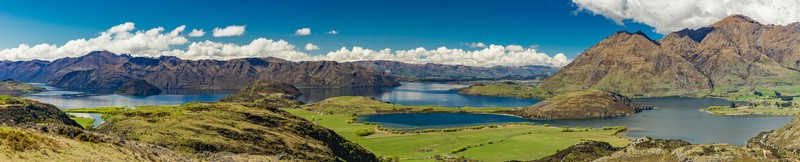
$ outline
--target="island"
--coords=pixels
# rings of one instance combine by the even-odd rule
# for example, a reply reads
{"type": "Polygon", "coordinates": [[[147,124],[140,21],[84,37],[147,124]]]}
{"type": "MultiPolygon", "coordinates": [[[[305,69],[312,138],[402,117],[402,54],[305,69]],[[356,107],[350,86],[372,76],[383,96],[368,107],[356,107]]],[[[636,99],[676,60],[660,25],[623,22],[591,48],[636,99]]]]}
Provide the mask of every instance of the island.
{"type": "Polygon", "coordinates": [[[126,81],[117,91],[113,92],[117,94],[128,95],[156,95],[161,93],[163,91],[157,87],[151,84],[144,80],[138,79],[133,79],[135,80],[130,80],[126,81]]]}
{"type": "Polygon", "coordinates": [[[2,81],[0,81],[0,95],[4,95],[17,96],[24,94],[31,93],[42,92],[46,91],[46,89],[42,87],[32,85],[11,79],[6,79],[2,81]]]}
{"type": "Polygon", "coordinates": [[[647,106],[633,102],[628,98],[617,93],[599,90],[583,90],[559,95],[549,98],[530,107],[511,112],[515,115],[527,118],[540,119],[577,119],[590,118],[609,117],[628,116],[646,110],[652,109],[652,107],[647,106]]]}
{"type": "Polygon", "coordinates": [[[538,88],[534,85],[529,85],[519,84],[512,82],[505,82],[503,83],[495,83],[489,84],[479,83],[473,84],[468,87],[457,89],[460,94],[470,95],[487,96],[510,97],[518,98],[541,99],[545,99],[554,96],[554,94],[548,91],[542,90],[538,88]]]}

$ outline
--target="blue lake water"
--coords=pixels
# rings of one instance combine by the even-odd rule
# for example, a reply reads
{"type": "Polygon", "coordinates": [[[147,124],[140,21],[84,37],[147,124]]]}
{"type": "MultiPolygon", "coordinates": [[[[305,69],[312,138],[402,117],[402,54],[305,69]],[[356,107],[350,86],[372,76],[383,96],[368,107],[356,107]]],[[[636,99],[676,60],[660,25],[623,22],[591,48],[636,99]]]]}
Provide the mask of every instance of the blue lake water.
{"type": "Polygon", "coordinates": [[[715,105],[730,105],[731,101],[721,99],[699,98],[686,98],[669,97],[661,98],[634,99],[635,102],[657,107],[653,110],[644,111],[635,115],[626,117],[567,120],[531,120],[501,115],[481,114],[386,114],[361,116],[360,121],[375,122],[389,128],[412,129],[440,128],[513,122],[530,122],[560,126],[587,126],[598,128],[605,126],[615,126],[622,125],[627,126],[629,130],[625,135],[632,138],[638,138],[646,136],[665,139],[680,139],[695,143],[728,143],[738,145],[744,145],[748,139],[763,131],[773,130],[782,126],[790,121],[792,117],[784,116],[750,115],[744,116],[726,116],[714,115],[702,112],[697,109],[715,105]]]}
{"type": "Polygon", "coordinates": [[[44,92],[28,94],[21,97],[55,105],[60,109],[81,108],[117,106],[128,106],[151,105],[177,105],[192,102],[214,102],[229,94],[169,94],[146,96],[139,96],[121,95],[113,94],[105,90],[81,89],[64,89],[50,86],[40,83],[30,83],[34,85],[46,88],[48,91],[44,92]]]}
{"type": "Polygon", "coordinates": [[[300,88],[302,94],[298,99],[306,103],[311,103],[320,101],[327,98],[339,96],[364,96],[373,97],[379,100],[398,104],[409,105],[437,105],[451,107],[461,107],[465,106],[474,107],[520,107],[529,106],[539,102],[541,100],[513,98],[482,96],[471,96],[458,94],[458,91],[452,89],[465,87],[468,85],[439,84],[433,83],[419,83],[403,82],[402,86],[387,88],[331,88],[327,89],[323,88],[300,88]]]}

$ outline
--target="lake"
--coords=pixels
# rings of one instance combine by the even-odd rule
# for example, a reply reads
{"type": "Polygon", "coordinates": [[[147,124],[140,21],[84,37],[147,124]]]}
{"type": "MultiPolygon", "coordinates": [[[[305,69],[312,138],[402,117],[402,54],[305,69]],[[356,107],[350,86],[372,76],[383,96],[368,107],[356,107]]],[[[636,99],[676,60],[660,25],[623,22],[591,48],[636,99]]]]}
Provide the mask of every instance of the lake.
{"type": "MultiPolygon", "coordinates": [[[[630,130],[626,135],[632,138],[647,136],[668,139],[681,139],[694,143],[728,143],[742,145],[750,138],[760,132],[776,129],[789,122],[790,116],[761,116],[757,115],[741,116],[725,116],[713,115],[699,111],[698,109],[714,105],[727,106],[732,102],[723,99],[697,98],[662,98],[634,99],[634,101],[658,108],[626,117],[574,120],[530,120],[506,115],[436,113],[432,114],[390,114],[361,116],[360,121],[376,122],[390,128],[408,128],[417,129],[455,127],[513,122],[529,122],[544,123],[560,126],[588,126],[595,127],[625,125],[630,130]]],[[[473,107],[520,107],[529,106],[539,102],[539,100],[482,96],[471,96],[461,95],[451,89],[464,87],[467,85],[458,85],[427,83],[406,83],[401,86],[385,88],[301,88],[302,95],[298,99],[307,103],[312,103],[331,97],[351,95],[373,97],[379,100],[406,105],[438,105],[452,107],[468,106],[473,107]]],[[[168,91],[164,94],[151,96],[132,96],[111,94],[109,90],[77,89],[65,89],[34,83],[34,85],[45,87],[50,91],[25,95],[25,98],[53,104],[62,109],[86,107],[154,105],[176,105],[191,102],[215,102],[233,91],[168,91]]]]}
{"type": "Polygon", "coordinates": [[[81,108],[103,107],[116,106],[128,106],[151,105],[178,105],[190,102],[213,102],[229,94],[217,94],[211,93],[207,94],[204,92],[189,91],[171,92],[160,95],[144,96],[119,95],[111,93],[112,91],[104,89],[68,89],[49,86],[42,83],[30,83],[33,85],[40,86],[45,88],[49,91],[44,92],[28,94],[21,97],[55,105],[60,109],[81,108]]]}
{"type": "Polygon", "coordinates": [[[785,116],[750,115],[744,116],[726,116],[714,115],[702,112],[697,109],[714,105],[723,106],[728,105],[732,102],[723,99],[666,97],[668,98],[659,98],[632,99],[636,102],[657,107],[656,109],[644,111],[635,115],[626,117],[566,120],[532,120],[502,115],[482,114],[386,114],[361,116],[359,122],[375,122],[388,128],[409,129],[443,128],[487,124],[494,124],[512,122],[529,122],[559,126],[587,126],[598,128],[605,126],[615,126],[622,125],[627,126],[629,130],[625,135],[631,138],[638,138],[646,136],[665,139],[681,139],[693,143],[726,143],[738,145],[745,145],[747,140],[758,134],[759,132],[773,130],[782,126],[790,121],[791,117],[785,116]]]}
{"type": "Polygon", "coordinates": [[[403,82],[402,86],[386,88],[300,88],[302,95],[298,99],[306,103],[314,103],[331,97],[342,96],[364,96],[373,97],[379,100],[398,104],[409,105],[437,105],[451,107],[461,107],[465,106],[474,107],[520,107],[529,106],[539,102],[541,100],[484,96],[471,96],[458,94],[458,91],[453,89],[466,87],[469,85],[438,84],[436,83],[421,83],[403,82]]]}

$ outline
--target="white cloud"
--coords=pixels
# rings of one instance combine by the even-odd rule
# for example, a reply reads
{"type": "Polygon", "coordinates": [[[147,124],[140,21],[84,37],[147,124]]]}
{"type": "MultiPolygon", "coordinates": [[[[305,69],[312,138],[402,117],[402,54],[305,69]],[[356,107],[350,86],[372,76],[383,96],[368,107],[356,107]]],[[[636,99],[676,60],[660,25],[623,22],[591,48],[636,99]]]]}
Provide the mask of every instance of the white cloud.
{"type": "Polygon", "coordinates": [[[204,29],[194,29],[187,35],[190,37],[201,37],[205,35],[206,33],[206,32],[202,30],[204,29]]]}
{"type": "Polygon", "coordinates": [[[311,29],[309,28],[303,28],[296,30],[294,35],[299,36],[306,36],[311,34],[311,29]]]}
{"type": "Polygon", "coordinates": [[[169,49],[171,45],[182,45],[188,43],[188,39],[179,35],[185,28],[185,26],[178,27],[167,33],[162,33],[166,30],[162,27],[145,30],[133,31],[135,27],[134,23],[128,22],[110,28],[109,30],[102,32],[97,37],[89,39],[78,39],[69,41],[65,44],[60,46],[53,44],[41,44],[30,46],[26,44],[22,44],[15,48],[11,48],[0,50],[0,60],[30,60],[35,59],[48,60],[52,60],[65,57],[78,57],[86,54],[91,51],[106,50],[112,51],[118,53],[126,53],[133,54],[137,56],[157,56],[163,51],[169,49]]]}
{"type": "Polygon", "coordinates": [[[794,0],[671,0],[667,1],[655,0],[572,0],[578,7],[578,12],[585,11],[604,16],[612,20],[618,24],[623,25],[623,20],[630,20],[649,25],[655,28],[658,33],[665,34],[687,28],[694,29],[712,24],[727,16],[735,14],[743,14],[765,24],[774,24],[785,25],[791,23],[800,21],[800,1],[794,0]]]}
{"type": "Polygon", "coordinates": [[[466,43],[466,45],[470,46],[468,47],[477,48],[485,48],[486,46],[485,44],[481,42],[476,42],[478,43],[466,43]]]}
{"type": "Polygon", "coordinates": [[[218,27],[213,30],[213,34],[211,34],[215,37],[224,37],[235,36],[239,36],[243,35],[245,31],[245,27],[244,25],[240,26],[232,25],[233,26],[228,26],[224,28],[220,28],[218,27]]]}
{"type": "MultiPolygon", "coordinates": [[[[164,55],[174,56],[184,59],[196,60],[201,59],[213,59],[222,60],[251,57],[275,57],[293,61],[303,61],[330,60],[343,62],[365,60],[389,60],[413,63],[433,63],[478,66],[491,66],[504,65],[509,66],[532,65],[564,66],[571,61],[562,53],[552,56],[539,52],[534,48],[524,48],[518,45],[490,45],[478,50],[453,49],[444,47],[429,50],[424,48],[417,48],[409,50],[400,50],[394,51],[390,49],[374,50],[360,47],[344,48],[321,55],[312,55],[299,51],[298,47],[286,41],[261,38],[256,39],[247,44],[238,44],[209,41],[191,42],[179,33],[185,31],[185,26],[181,26],[167,32],[161,27],[145,30],[134,31],[135,27],[134,23],[125,23],[113,27],[94,38],[72,40],[61,46],[48,44],[42,44],[31,46],[22,44],[17,47],[0,50],[0,60],[11,60],[15,61],[39,59],[44,60],[53,60],[65,57],[78,57],[97,50],[108,50],[112,52],[130,54],[134,56],[156,57],[164,55]],[[174,49],[179,46],[189,44],[185,49],[174,49]]],[[[306,50],[317,50],[320,48],[315,45],[309,43],[302,47],[306,50]]]]}
{"type": "Polygon", "coordinates": [[[319,50],[319,47],[311,43],[307,43],[304,48],[305,50],[310,51],[315,50],[319,50]]]}
{"type": "Polygon", "coordinates": [[[331,30],[327,32],[326,33],[326,34],[335,35],[339,33],[339,32],[335,30],[331,30]]]}

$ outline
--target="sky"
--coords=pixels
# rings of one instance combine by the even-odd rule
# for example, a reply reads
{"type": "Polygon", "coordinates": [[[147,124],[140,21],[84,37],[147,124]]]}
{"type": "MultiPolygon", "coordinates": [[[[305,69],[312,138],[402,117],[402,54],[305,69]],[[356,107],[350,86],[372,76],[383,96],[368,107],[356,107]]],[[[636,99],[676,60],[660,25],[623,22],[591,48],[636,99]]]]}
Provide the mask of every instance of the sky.
{"type": "Polygon", "coordinates": [[[294,61],[317,60],[351,61],[380,59],[417,63],[433,63],[487,66],[507,65],[511,66],[530,65],[563,66],[597,42],[618,31],[642,31],[654,39],[660,39],[665,34],[685,28],[696,28],[708,25],[730,14],[744,14],[764,23],[786,24],[800,20],[800,2],[788,0],[685,0],[659,1],[635,0],[511,0],[479,1],[474,0],[330,1],[283,0],[273,1],[116,1],[0,1],[0,56],[0,60],[52,60],[65,57],[77,57],[94,50],[108,50],[112,52],[151,57],[170,55],[186,59],[227,59],[247,57],[276,57],[294,61]]]}

